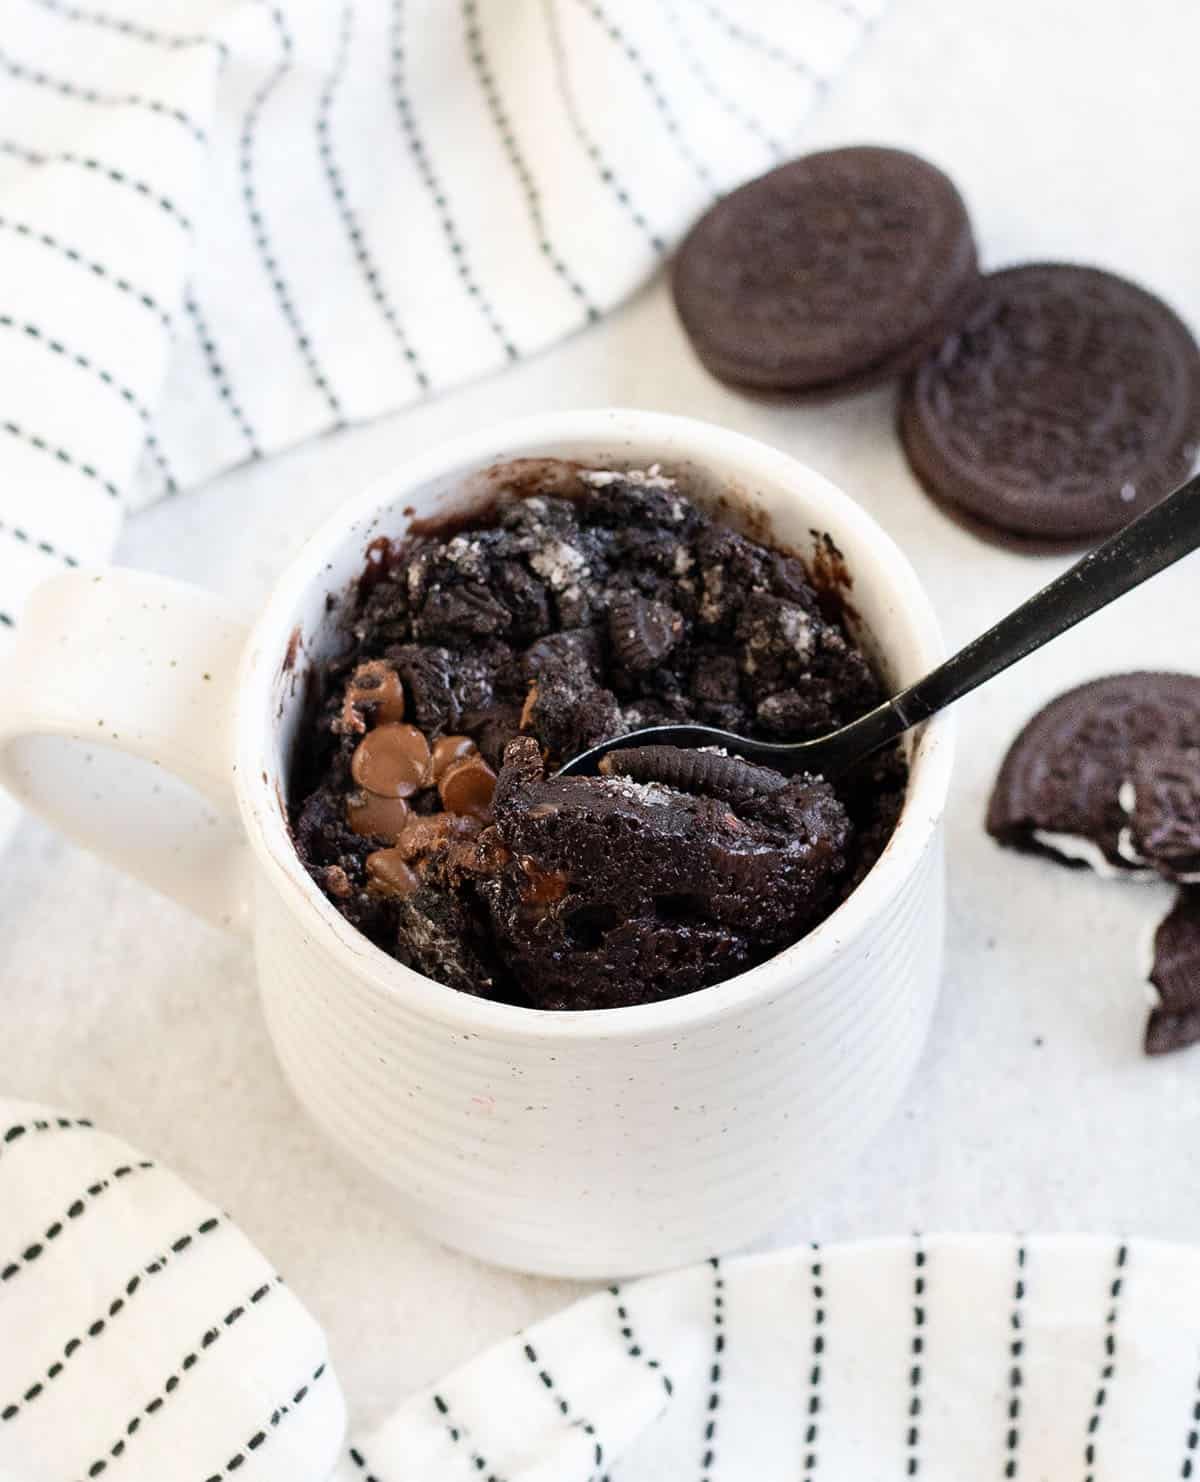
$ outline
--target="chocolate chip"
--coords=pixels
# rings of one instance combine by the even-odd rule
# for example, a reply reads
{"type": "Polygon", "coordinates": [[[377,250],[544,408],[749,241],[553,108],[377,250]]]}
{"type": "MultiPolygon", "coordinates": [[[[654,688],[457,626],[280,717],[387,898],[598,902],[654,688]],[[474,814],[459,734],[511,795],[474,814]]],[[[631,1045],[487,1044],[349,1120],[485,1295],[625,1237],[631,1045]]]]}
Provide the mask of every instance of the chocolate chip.
{"type": "Polygon", "coordinates": [[[401,797],[383,797],[365,790],[360,796],[350,798],[347,802],[347,821],[354,833],[362,837],[380,837],[394,840],[402,831],[410,816],[409,804],[401,797]]]}
{"type": "Polygon", "coordinates": [[[482,757],[476,753],[453,762],[444,773],[437,786],[443,805],[448,812],[479,817],[485,817],[490,812],[497,775],[482,757]]]}
{"type": "Polygon", "coordinates": [[[406,798],[429,784],[430,750],[426,736],[412,725],[393,723],[374,728],[360,741],[352,757],[351,770],[355,781],[362,787],[381,798],[406,798]]]}
{"type": "Polygon", "coordinates": [[[521,889],[521,898],[525,904],[539,906],[551,905],[562,900],[568,889],[569,877],[564,870],[541,870],[531,856],[524,856],[518,861],[528,883],[521,889]]]}
{"type": "Polygon", "coordinates": [[[376,851],[367,856],[365,863],[371,887],[384,894],[404,898],[412,894],[419,886],[419,878],[406,861],[402,852],[395,847],[376,851]]]}
{"type": "Polygon", "coordinates": [[[469,735],[446,735],[439,738],[433,745],[431,759],[431,775],[434,783],[438,783],[451,765],[476,751],[476,744],[469,735]]]}

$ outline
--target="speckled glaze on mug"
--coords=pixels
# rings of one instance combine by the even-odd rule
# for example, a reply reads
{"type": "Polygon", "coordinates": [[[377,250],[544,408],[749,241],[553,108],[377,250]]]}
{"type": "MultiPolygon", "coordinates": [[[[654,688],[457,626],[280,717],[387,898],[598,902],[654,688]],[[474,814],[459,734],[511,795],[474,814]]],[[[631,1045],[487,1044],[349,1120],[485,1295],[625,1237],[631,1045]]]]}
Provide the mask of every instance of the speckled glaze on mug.
{"type": "Polygon", "coordinates": [[[818,533],[834,540],[853,579],[851,603],[890,683],[907,685],[941,660],[944,649],[931,607],[906,557],[852,500],[795,460],[741,435],[685,419],[615,409],[535,417],[456,440],[412,462],[343,507],[295,558],[248,634],[198,589],[135,572],[66,573],[36,593],[8,673],[0,719],[0,778],[71,835],[217,922],[253,934],[265,1014],[282,1064],[304,1107],[343,1150],[390,1186],[408,1223],[478,1258],[537,1273],[578,1277],[625,1275],[679,1264],[742,1245],[770,1228],[864,1146],[895,1107],[920,1055],[940,980],[944,918],[943,817],[952,757],[951,723],[940,715],[909,739],[911,779],[903,814],[883,857],[853,895],[802,941],[740,976],[683,998],[628,1008],[569,1013],[532,1010],[464,996],[402,966],[354,931],[309,879],[291,844],[284,804],[292,748],[303,719],[306,670],[337,646],[337,604],[362,569],[372,540],[485,495],[497,464],[520,458],[568,458],[599,467],[662,465],[753,532],[810,555],[818,533]]]}

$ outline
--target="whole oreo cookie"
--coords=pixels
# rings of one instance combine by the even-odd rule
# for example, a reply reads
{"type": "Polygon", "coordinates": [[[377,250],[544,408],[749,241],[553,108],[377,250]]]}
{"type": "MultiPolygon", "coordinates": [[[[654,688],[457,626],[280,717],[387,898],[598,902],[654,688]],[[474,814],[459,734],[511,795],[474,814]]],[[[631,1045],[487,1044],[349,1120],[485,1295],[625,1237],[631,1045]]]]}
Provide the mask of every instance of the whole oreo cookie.
{"type": "Polygon", "coordinates": [[[1048,855],[1073,865],[1087,864],[1105,875],[1149,875],[1149,867],[1131,862],[1121,850],[1122,835],[1130,821],[1120,799],[1141,752],[1163,743],[1182,748],[1200,747],[1200,678],[1181,674],[1138,672],[1096,680],[1065,693],[1034,716],[1013,743],[1000,769],[987,814],[987,831],[1005,845],[1048,855]]]}
{"type": "Polygon", "coordinates": [[[902,150],[863,146],[816,153],[783,165],[726,196],[703,216],[683,242],[675,262],[673,284],[678,313],[700,359],[719,379],[754,388],[820,393],[871,384],[913,369],[961,318],[977,292],[979,279],[974,239],[964,203],[952,182],[931,164],[902,150]]]}
{"type": "Polygon", "coordinates": [[[1159,926],[1154,936],[1149,981],[1158,994],[1158,1003],[1151,1011],[1146,1028],[1145,1049],[1148,1055],[1159,1055],[1200,1042],[1200,889],[1186,889],[1181,891],[1175,906],[1159,926]]]}
{"type": "Polygon", "coordinates": [[[912,469],[925,488],[991,525],[1016,534],[1047,539],[1074,539],[1109,534],[1158,501],[1189,474],[1200,442],[1200,349],[1189,330],[1165,304],[1133,283],[1102,271],[1061,264],[1035,264],[1006,270],[984,278],[981,299],[964,323],[909,380],[901,403],[900,432],[912,469]]]}

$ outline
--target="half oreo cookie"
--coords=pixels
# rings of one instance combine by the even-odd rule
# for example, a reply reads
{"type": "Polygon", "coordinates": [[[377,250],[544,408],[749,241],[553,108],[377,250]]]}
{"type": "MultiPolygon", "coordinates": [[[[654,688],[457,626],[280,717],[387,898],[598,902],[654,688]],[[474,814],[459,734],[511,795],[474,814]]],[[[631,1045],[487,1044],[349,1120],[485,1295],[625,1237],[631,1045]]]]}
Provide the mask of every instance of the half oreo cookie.
{"type": "Polygon", "coordinates": [[[1134,775],[1140,755],[1164,744],[1188,750],[1200,747],[1200,678],[1182,674],[1138,672],[1095,680],[1061,695],[1032,718],[1013,743],[1002,764],[988,808],[987,830],[1004,845],[1048,855],[1072,865],[1087,865],[1110,876],[1150,875],[1150,863],[1133,861],[1121,847],[1123,832],[1129,829],[1129,817],[1122,803],[1123,787],[1134,775]]]}

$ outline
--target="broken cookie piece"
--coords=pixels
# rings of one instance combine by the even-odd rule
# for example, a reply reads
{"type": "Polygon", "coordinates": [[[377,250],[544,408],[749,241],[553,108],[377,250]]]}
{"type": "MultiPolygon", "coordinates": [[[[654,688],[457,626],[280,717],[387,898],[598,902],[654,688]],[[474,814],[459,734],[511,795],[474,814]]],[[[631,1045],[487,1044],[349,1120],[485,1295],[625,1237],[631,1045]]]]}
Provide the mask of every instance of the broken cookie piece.
{"type": "Polygon", "coordinates": [[[1200,748],[1200,678],[1182,674],[1138,672],[1096,680],[1065,693],[1034,716],[1011,746],[998,776],[988,809],[987,829],[1001,844],[1045,855],[1113,877],[1151,876],[1150,867],[1126,857],[1119,845],[1129,822],[1121,802],[1122,787],[1132,775],[1140,754],[1164,743],[1181,748],[1200,748]]]}
{"type": "Polygon", "coordinates": [[[1146,1030],[1145,1049],[1148,1055],[1159,1055],[1200,1042],[1200,889],[1182,889],[1173,909],[1158,927],[1153,940],[1153,958],[1149,981],[1158,994],[1159,1003],[1151,1010],[1146,1030]]]}

